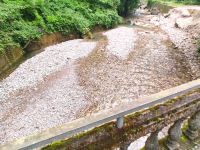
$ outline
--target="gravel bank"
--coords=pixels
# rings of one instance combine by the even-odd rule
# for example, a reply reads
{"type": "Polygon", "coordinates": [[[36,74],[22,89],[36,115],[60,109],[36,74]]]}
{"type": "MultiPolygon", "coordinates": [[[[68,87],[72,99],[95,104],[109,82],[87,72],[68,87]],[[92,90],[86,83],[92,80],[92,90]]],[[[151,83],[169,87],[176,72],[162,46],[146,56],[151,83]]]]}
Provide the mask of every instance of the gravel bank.
{"type": "MultiPolygon", "coordinates": [[[[129,102],[139,97],[155,93],[168,88],[176,86],[191,80],[190,75],[188,69],[185,64],[187,63],[184,58],[182,54],[179,50],[175,51],[174,50],[167,34],[158,28],[151,24],[148,29],[141,27],[135,27],[127,29],[130,32],[134,33],[134,37],[132,39],[136,38],[134,45],[129,51],[129,54],[126,50],[127,46],[126,48],[122,43],[122,47],[118,44],[113,44],[116,38],[117,33],[113,34],[113,40],[108,40],[108,46],[101,44],[100,48],[90,55],[79,62],[80,66],[78,72],[81,84],[87,92],[88,97],[93,103],[97,107],[95,111],[101,110],[108,109],[116,106],[121,103],[125,102],[129,102]],[[111,45],[113,49],[115,49],[114,53],[108,49],[111,45]],[[125,50],[127,56],[123,55],[119,52],[125,50]]],[[[142,19],[146,24],[150,24],[149,19],[143,18],[142,19]]],[[[122,29],[116,29],[109,32],[111,33],[122,29]]],[[[123,41],[130,40],[132,38],[128,37],[123,41]]]]}
{"type": "MultiPolygon", "coordinates": [[[[184,54],[187,60],[189,65],[191,68],[193,79],[197,79],[200,75],[200,67],[199,65],[200,59],[199,55],[197,51],[197,45],[195,41],[200,35],[200,28],[199,30],[200,24],[200,16],[199,18],[200,12],[200,7],[196,6],[186,6],[184,7],[175,8],[169,12],[170,16],[166,18],[162,17],[160,19],[160,26],[168,35],[171,41],[175,44],[176,48],[181,49],[184,54]],[[181,19],[188,19],[187,18],[192,19],[192,21],[188,27],[182,29],[176,27],[176,20],[181,19]],[[188,17],[183,15],[186,15],[187,13],[188,17]],[[194,13],[189,13],[192,12],[194,13]]],[[[182,22],[183,25],[186,24],[187,27],[187,22],[182,22]]]]}
{"type": "Polygon", "coordinates": [[[95,48],[96,44],[95,42],[85,42],[82,40],[73,40],[49,47],[43,52],[21,64],[11,75],[0,83],[0,143],[3,143],[7,141],[40,131],[44,129],[58,125],[76,118],[77,116],[81,116],[82,109],[87,107],[87,102],[84,97],[85,94],[83,88],[79,86],[76,74],[74,69],[76,59],[86,56],[95,48]]]}
{"type": "MultiPolygon", "coordinates": [[[[162,26],[158,18],[153,18],[156,16],[145,15],[133,20],[136,21],[138,26],[126,27],[120,27],[103,33],[108,39],[99,39],[98,42],[86,42],[82,40],[74,40],[66,42],[46,48],[45,51],[28,60],[22,64],[7,78],[0,83],[0,144],[7,141],[52,127],[88,114],[114,107],[123,102],[130,102],[139,97],[155,93],[160,91],[192,80],[191,73],[196,72],[189,64],[182,49],[186,48],[185,53],[189,53],[189,47],[182,47],[181,43],[185,37],[185,33],[166,25],[166,28],[164,23],[168,23],[167,20],[162,20],[162,26]],[[174,43],[181,45],[174,48],[174,43]],[[181,38],[176,35],[180,34],[181,38]]],[[[192,55],[189,60],[192,60],[192,55]]]]}
{"type": "Polygon", "coordinates": [[[134,49],[134,45],[137,38],[137,32],[136,34],[132,28],[124,27],[120,27],[109,31],[103,34],[107,36],[108,40],[108,44],[106,48],[108,52],[109,52],[113,55],[115,55],[123,59],[126,59],[130,52],[134,49]]]}
{"type": "Polygon", "coordinates": [[[49,47],[45,49],[45,51],[39,54],[35,57],[28,60],[24,63],[19,66],[18,69],[13,72],[10,76],[1,82],[0,83],[0,97],[1,97],[0,101],[2,101],[7,97],[4,97],[8,94],[14,93],[20,89],[23,89],[28,87],[32,87],[38,84],[38,82],[42,82],[46,76],[58,71],[69,62],[70,59],[77,59],[77,58],[86,56],[93,50],[96,45],[94,42],[84,42],[81,40],[71,40],[73,41],[64,42],[60,44],[49,47]]]}

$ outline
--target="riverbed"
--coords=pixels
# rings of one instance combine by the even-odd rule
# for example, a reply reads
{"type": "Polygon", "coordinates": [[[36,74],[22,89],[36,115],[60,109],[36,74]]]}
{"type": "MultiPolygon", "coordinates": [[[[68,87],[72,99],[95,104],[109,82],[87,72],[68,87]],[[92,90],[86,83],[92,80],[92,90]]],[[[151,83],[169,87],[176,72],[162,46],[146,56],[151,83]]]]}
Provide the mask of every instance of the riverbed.
{"type": "Polygon", "coordinates": [[[77,118],[83,117],[92,113],[96,113],[115,107],[121,103],[130,102],[140,97],[151,94],[185,83],[194,79],[198,78],[198,62],[191,62],[195,56],[186,54],[192,51],[195,53],[195,45],[190,41],[191,46],[184,49],[176,44],[181,42],[181,39],[173,38],[172,31],[174,35],[181,32],[183,39],[187,38],[190,39],[189,35],[181,31],[166,23],[168,20],[161,16],[149,15],[144,14],[133,19],[138,25],[122,25],[110,30],[96,33],[98,37],[90,40],[86,39],[80,39],[68,41],[45,48],[44,51],[25,61],[5,79],[0,82],[0,142],[1,144],[11,140],[32,134],[36,132],[68,122],[77,118]]]}

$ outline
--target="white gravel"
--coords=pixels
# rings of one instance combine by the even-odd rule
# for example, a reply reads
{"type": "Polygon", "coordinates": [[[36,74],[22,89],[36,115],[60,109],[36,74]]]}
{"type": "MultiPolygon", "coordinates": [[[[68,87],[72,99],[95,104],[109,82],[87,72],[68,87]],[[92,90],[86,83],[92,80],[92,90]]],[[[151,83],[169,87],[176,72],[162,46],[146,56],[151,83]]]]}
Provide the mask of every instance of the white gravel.
{"type": "Polygon", "coordinates": [[[129,54],[134,48],[134,44],[137,39],[137,34],[132,28],[124,27],[119,27],[117,28],[104,33],[104,35],[106,35],[108,39],[108,44],[106,48],[106,49],[114,55],[115,55],[123,59],[126,59],[129,54]]]}
{"type": "MultiPolygon", "coordinates": [[[[49,87],[45,87],[42,92],[37,92],[31,97],[29,97],[28,103],[24,106],[26,107],[22,112],[18,114],[14,114],[7,119],[2,123],[2,127],[0,127],[0,141],[2,142],[11,140],[14,138],[18,138],[24,136],[52,127],[59,125],[71,120],[76,119],[77,111],[81,113],[81,109],[87,107],[87,102],[84,96],[85,94],[83,89],[77,84],[76,73],[75,75],[72,65],[70,69],[66,68],[65,75],[59,76],[59,79],[54,81],[49,81],[51,82],[49,87]]],[[[21,97],[21,100],[25,101],[28,97],[21,97]]],[[[17,110],[14,112],[16,113],[19,111],[17,110]]]]}
{"type": "Polygon", "coordinates": [[[44,78],[49,75],[60,70],[60,69],[68,63],[69,59],[77,59],[77,58],[86,56],[95,48],[96,44],[95,42],[84,42],[81,40],[73,40],[71,41],[63,42],[63,43],[46,48],[45,51],[32,58],[28,60],[24,63],[19,66],[16,71],[15,71],[7,78],[1,82],[0,83],[0,97],[1,97],[0,101],[2,101],[7,97],[4,97],[8,94],[13,93],[18,90],[33,86],[34,86],[39,82],[43,81],[44,78]]]}
{"type": "MultiPolygon", "coordinates": [[[[200,76],[200,69],[199,64],[200,60],[199,55],[197,51],[197,45],[195,44],[194,43],[193,35],[192,34],[187,32],[183,29],[177,28],[175,26],[175,22],[179,19],[189,19],[193,17],[183,17],[183,14],[185,10],[187,10],[196,11],[200,13],[200,7],[186,6],[185,7],[181,7],[174,9],[170,11],[170,16],[167,18],[161,17],[160,24],[161,29],[165,31],[168,35],[170,39],[175,45],[178,49],[181,49],[185,56],[187,60],[189,65],[190,65],[192,74],[194,75],[194,79],[195,79],[200,76]]],[[[191,24],[195,23],[196,24],[200,24],[200,22],[195,22],[195,20],[192,20],[194,21],[189,23],[191,24]]],[[[189,29],[191,33],[194,29],[194,31],[196,30],[191,27],[192,28],[189,29]]],[[[189,26],[187,25],[182,25],[185,26],[189,26]]]]}
{"type": "Polygon", "coordinates": [[[28,60],[22,64],[7,78],[0,83],[0,143],[2,143],[43,130],[66,122],[76,118],[78,113],[80,116],[82,109],[87,107],[87,102],[85,98],[85,92],[79,84],[75,71],[76,59],[86,56],[96,47],[96,42],[85,42],[82,40],[72,40],[46,48],[45,51],[28,60]]]}

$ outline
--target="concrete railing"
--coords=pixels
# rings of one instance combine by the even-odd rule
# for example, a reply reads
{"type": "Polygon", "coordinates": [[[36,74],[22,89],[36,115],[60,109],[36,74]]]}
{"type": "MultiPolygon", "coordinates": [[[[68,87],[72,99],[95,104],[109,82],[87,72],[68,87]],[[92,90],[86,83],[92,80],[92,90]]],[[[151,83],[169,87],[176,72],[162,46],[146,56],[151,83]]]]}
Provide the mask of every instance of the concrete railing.
{"type": "Polygon", "coordinates": [[[72,137],[72,136],[91,129],[99,126],[106,123],[116,120],[116,124],[117,128],[123,128],[123,122],[124,122],[123,118],[128,115],[142,110],[148,108],[152,107],[159,104],[167,102],[170,99],[187,93],[193,90],[198,89],[200,88],[200,80],[196,80],[191,82],[169,89],[149,96],[147,96],[129,103],[118,106],[115,108],[100,114],[96,114],[67,123],[60,126],[48,129],[40,133],[19,139],[1,146],[0,147],[1,150],[14,150],[19,149],[23,150],[32,149],[44,146],[53,142],[72,137]]]}

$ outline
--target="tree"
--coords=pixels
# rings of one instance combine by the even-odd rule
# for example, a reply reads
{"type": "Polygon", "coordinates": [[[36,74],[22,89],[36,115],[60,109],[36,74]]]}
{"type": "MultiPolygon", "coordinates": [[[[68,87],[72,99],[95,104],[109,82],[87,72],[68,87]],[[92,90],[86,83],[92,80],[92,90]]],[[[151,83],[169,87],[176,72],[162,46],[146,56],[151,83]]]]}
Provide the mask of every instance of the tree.
{"type": "Polygon", "coordinates": [[[131,12],[132,11],[136,8],[137,8],[138,4],[139,4],[139,0],[120,0],[121,2],[119,8],[118,12],[119,10],[119,15],[124,16],[124,17],[128,16],[131,12]]]}

